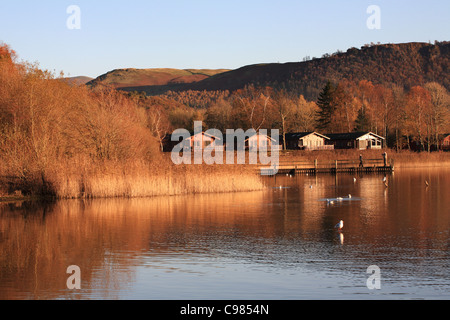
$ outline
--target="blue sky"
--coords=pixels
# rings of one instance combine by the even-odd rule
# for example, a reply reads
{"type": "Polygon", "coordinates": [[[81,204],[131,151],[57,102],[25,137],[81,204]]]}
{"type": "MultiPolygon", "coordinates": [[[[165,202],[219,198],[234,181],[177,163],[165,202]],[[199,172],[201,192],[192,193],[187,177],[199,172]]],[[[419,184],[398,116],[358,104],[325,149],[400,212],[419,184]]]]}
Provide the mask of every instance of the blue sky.
{"type": "Polygon", "coordinates": [[[121,68],[225,68],[234,69],[246,65],[260,63],[301,61],[305,56],[317,57],[340,50],[344,51],[351,47],[360,47],[367,43],[388,43],[441,41],[450,40],[450,0],[409,1],[349,0],[306,1],[280,0],[275,1],[259,0],[192,0],[127,0],[68,0],[24,0],[12,1],[0,0],[0,41],[8,44],[17,52],[20,59],[31,62],[38,62],[42,68],[72,76],[82,75],[96,77],[111,70],[121,68]],[[370,30],[365,23],[370,15],[366,12],[369,5],[377,5],[381,10],[381,30],[370,30]],[[69,30],[66,23],[70,15],[66,11],[70,5],[77,5],[81,11],[81,29],[69,30]]]}

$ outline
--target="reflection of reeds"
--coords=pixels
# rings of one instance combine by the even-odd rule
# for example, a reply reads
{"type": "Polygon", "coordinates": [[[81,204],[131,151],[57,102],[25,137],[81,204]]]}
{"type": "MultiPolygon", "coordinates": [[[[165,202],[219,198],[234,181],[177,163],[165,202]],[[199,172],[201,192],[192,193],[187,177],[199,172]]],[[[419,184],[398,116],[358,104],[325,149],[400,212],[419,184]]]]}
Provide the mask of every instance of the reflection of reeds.
{"type": "MultiPolygon", "coordinates": [[[[279,226],[271,224],[260,227],[261,220],[255,218],[255,214],[261,212],[266,193],[262,192],[214,194],[206,194],[194,196],[139,198],[63,200],[54,202],[25,202],[21,204],[0,204],[0,299],[84,299],[88,298],[117,299],[118,292],[135,282],[136,265],[141,265],[147,253],[154,256],[146,262],[157,263],[159,253],[165,254],[180,251],[189,254],[197,250],[208,250],[208,246],[215,247],[214,243],[202,243],[207,246],[203,249],[186,244],[184,237],[176,237],[182,234],[193,241],[197,236],[197,230],[209,230],[213,225],[228,226],[229,237],[235,239],[236,220],[242,233],[252,234],[261,230],[270,234],[279,226]],[[66,281],[69,276],[65,271],[69,265],[77,265],[81,268],[82,282],[82,290],[78,292],[66,289],[66,281]],[[246,203],[246,206],[232,206],[237,203],[246,203]]],[[[216,241],[218,234],[210,240],[216,241]]]]}

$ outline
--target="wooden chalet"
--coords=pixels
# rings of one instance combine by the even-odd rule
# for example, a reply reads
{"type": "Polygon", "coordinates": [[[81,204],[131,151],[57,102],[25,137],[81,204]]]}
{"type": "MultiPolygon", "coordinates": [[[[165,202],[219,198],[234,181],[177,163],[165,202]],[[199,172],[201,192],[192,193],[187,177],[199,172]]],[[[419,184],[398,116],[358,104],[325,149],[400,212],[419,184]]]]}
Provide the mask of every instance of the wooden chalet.
{"type": "Polygon", "coordinates": [[[361,150],[368,149],[382,149],[384,144],[385,138],[371,132],[352,132],[350,133],[326,134],[326,136],[330,139],[326,141],[326,144],[334,146],[334,149],[357,149],[361,150]]]}
{"type": "MultiPolygon", "coordinates": [[[[222,141],[222,138],[203,132],[191,135],[191,136],[183,140],[183,148],[194,150],[202,150],[211,145],[216,148],[223,148],[222,145],[218,146],[214,145],[219,141],[222,141]]],[[[172,135],[167,135],[163,140],[163,152],[171,152],[175,146],[181,143],[181,139],[178,141],[172,141],[172,135]]]]}
{"type": "Polygon", "coordinates": [[[281,150],[281,145],[273,138],[267,135],[259,133],[255,133],[245,140],[245,149],[249,151],[255,151],[262,150],[264,151],[278,149],[276,150],[281,150]]]}
{"type": "Polygon", "coordinates": [[[441,150],[446,151],[450,151],[450,133],[446,133],[448,134],[444,134],[441,141],[441,150]]]}
{"type": "Polygon", "coordinates": [[[201,149],[202,150],[211,145],[213,145],[214,146],[217,141],[221,141],[222,139],[216,136],[203,132],[194,135],[184,140],[184,143],[188,146],[193,150],[197,149],[201,149]]]}
{"type": "MultiPolygon", "coordinates": [[[[330,144],[326,144],[326,141],[330,140],[330,138],[324,135],[320,134],[316,132],[302,132],[300,133],[291,133],[285,134],[286,149],[289,150],[333,150],[334,146],[330,144]]],[[[283,137],[282,135],[279,140],[282,141],[283,137]]]]}

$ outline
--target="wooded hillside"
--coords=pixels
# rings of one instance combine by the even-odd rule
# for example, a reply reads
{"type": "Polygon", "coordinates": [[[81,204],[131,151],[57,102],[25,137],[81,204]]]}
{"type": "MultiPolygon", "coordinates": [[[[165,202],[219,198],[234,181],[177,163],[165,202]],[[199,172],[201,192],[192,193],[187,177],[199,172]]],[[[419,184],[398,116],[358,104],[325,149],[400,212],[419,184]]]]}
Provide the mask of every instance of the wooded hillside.
{"type": "MultiPolygon", "coordinates": [[[[204,91],[233,91],[244,88],[249,85],[278,88],[284,88],[298,95],[303,95],[307,100],[316,101],[321,90],[328,80],[338,82],[344,79],[357,82],[363,80],[382,85],[393,84],[409,89],[416,85],[423,85],[428,82],[436,82],[442,85],[448,90],[450,89],[449,65],[450,61],[450,42],[436,42],[435,44],[423,43],[416,43],[367,45],[361,48],[351,48],[344,52],[325,54],[320,58],[312,58],[306,61],[281,64],[276,63],[251,65],[227,72],[221,72],[215,75],[206,77],[200,81],[187,83],[155,83],[151,85],[144,85],[120,86],[125,91],[142,91],[150,95],[157,95],[172,91],[185,91],[189,90],[204,91]]],[[[127,78],[131,77],[128,73],[127,78]]]]}

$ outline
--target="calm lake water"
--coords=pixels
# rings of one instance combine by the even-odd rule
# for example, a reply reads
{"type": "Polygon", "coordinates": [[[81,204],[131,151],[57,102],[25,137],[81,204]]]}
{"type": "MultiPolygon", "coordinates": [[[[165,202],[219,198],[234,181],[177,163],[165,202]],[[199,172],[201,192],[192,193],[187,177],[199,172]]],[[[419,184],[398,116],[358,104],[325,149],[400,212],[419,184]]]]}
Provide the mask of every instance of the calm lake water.
{"type": "Polygon", "coordinates": [[[266,178],[268,189],[260,192],[170,197],[150,199],[126,199],[83,201],[75,200],[44,204],[30,203],[0,204],[0,299],[240,299],[264,300],[323,299],[450,299],[450,168],[437,169],[403,170],[387,175],[388,188],[382,183],[383,175],[371,174],[356,176],[356,183],[353,175],[327,175],[266,178]],[[81,271],[81,290],[68,290],[66,283],[68,278],[67,267],[78,265],[81,271]],[[380,271],[380,290],[369,290],[367,267],[377,265],[380,271]],[[341,219],[345,222],[343,231],[339,232],[333,228],[341,219]],[[331,204],[325,200],[339,197],[344,199],[331,204]]]}

